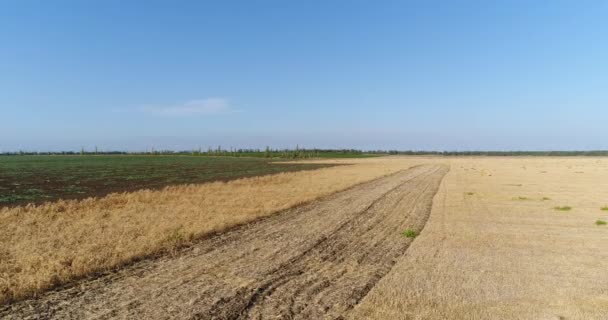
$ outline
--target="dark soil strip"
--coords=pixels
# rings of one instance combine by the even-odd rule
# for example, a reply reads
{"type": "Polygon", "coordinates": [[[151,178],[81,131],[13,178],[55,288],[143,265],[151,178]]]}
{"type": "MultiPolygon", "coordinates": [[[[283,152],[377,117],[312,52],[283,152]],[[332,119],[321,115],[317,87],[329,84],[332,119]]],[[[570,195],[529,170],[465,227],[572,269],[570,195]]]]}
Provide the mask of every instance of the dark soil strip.
{"type": "Polygon", "coordinates": [[[333,166],[329,164],[295,163],[273,163],[272,159],[219,157],[175,156],[157,156],[111,155],[95,156],[12,156],[0,157],[0,207],[11,207],[30,204],[40,204],[61,199],[81,199],[91,197],[101,197],[111,193],[130,192],[143,189],[157,190],[168,186],[217,181],[227,181],[247,177],[260,176],[279,173],[318,169],[333,166]]]}

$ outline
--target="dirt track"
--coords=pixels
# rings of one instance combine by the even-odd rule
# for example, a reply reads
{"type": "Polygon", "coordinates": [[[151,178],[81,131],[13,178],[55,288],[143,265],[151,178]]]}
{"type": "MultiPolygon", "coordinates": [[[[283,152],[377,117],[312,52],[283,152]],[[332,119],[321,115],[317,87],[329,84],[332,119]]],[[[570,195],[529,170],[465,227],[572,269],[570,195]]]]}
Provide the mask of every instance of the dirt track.
{"type": "Polygon", "coordinates": [[[405,229],[422,230],[429,215],[433,198],[447,169],[444,165],[424,165],[391,175],[350,189],[320,200],[247,225],[202,241],[175,256],[170,256],[144,261],[98,278],[79,282],[61,290],[48,293],[37,299],[24,301],[0,309],[0,317],[20,319],[27,318],[100,318],[198,318],[205,319],[276,318],[299,319],[339,318],[355,306],[391,268],[408,247],[412,240],[399,235],[405,229]]]}

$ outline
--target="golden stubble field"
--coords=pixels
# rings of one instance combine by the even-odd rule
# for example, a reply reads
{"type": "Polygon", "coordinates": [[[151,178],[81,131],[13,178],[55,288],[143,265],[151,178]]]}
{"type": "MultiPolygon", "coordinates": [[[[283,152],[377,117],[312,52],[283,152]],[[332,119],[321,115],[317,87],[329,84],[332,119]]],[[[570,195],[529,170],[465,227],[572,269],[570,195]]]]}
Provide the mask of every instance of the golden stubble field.
{"type": "Polygon", "coordinates": [[[450,158],[451,170],[445,178],[435,198],[431,215],[424,230],[389,274],[378,283],[350,315],[353,319],[608,319],[608,226],[596,225],[597,220],[608,221],[608,212],[600,209],[608,204],[608,158],[552,158],[522,157],[518,158],[450,158]],[[569,211],[556,210],[555,207],[572,207],[569,211]]]}
{"type": "Polygon", "coordinates": [[[424,229],[391,269],[347,316],[353,319],[606,319],[608,306],[608,225],[596,225],[597,220],[608,221],[608,212],[600,209],[608,204],[608,158],[512,157],[386,157],[369,159],[330,160],[353,165],[221,183],[173,187],[160,191],[148,191],[111,195],[102,199],[56,203],[34,208],[8,209],[0,210],[0,299],[5,301],[41,292],[51,287],[97,271],[115,267],[133,260],[187,244],[194,239],[280,211],[418,164],[446,163],[450,168],[434,198],[432,212],[424,229]],[[555,207],[572,207],[566,212],[555,207]]]}

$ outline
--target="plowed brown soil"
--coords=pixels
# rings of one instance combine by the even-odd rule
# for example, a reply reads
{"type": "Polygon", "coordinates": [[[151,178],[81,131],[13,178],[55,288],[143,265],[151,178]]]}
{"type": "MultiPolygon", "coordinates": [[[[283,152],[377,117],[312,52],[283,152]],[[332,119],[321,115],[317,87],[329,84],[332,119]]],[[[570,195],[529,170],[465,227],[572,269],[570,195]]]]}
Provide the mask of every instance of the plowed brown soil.
{"type": "Polygon", "coordinates": [[[363,184],[314,202],[232,230],[204,240],[174,255],[144,261],[97,278],[80,281],[62,289],[45,294],[36,299],[26,300],[4,307],[0,312],[0,316],[11,319],[40,318],[83,319],[129,318],[154,319],[161,318],[250,319],[272,318],[305,319],[339,318],[361,300],[405,252],[412,240],[401,235],[404,229],[419,231],[423,228],[430,213],[433,198],[443,177],[448,170],[444,165],[423,165],[363,184]]]}

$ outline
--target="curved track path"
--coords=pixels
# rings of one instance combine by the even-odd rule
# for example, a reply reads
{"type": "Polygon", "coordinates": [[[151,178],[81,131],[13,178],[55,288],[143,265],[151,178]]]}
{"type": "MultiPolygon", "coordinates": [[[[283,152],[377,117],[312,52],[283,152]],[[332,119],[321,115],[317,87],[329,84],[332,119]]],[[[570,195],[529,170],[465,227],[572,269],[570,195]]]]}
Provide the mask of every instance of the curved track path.
{"type": "Polygon", "coordinates": [[[83,319],[136,318],[147,319],[184,318],[207,319],[339,319],[353,308],[392,267],[398,258],[404,254],[412,240],[401,235],[405,229],[422,230],[430,212],[433,198],[448,167],[438,165],[425,165],[411,168],[349,189],[319,200],[237,228],[201,241],[175,255],[146,260],[96,278],[79,281],[67,287],[46,293],[38,298],[20,302],[0,308],[0,318],[17,319],[38,318],[83,319]]]}

